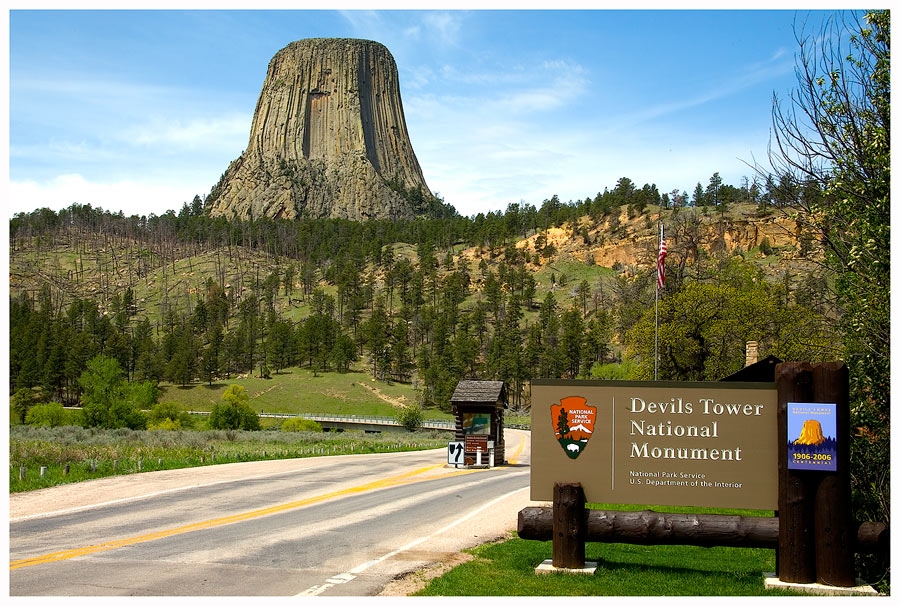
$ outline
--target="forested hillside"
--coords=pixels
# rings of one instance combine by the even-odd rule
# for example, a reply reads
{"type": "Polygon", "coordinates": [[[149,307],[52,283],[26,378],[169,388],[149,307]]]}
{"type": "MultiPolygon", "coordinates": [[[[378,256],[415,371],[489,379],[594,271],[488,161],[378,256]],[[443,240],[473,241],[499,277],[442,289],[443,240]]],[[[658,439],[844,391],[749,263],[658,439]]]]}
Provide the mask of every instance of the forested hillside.
{"type": "Polygon", "coordinates": [[[116,359],[129,380],[184,384],[219,381],[249,373],[262,377],[294,365],[325,371],[365,368],[376,379],[416,383],[423,405],[449,408],[449,397],[459,379],[471,377],[508,380],[515,407],[528,407],[528,380],[537,377],[650,378],[653,367],[653,330],[659,224],[664,225],[668,249],[666,285],[660,292],[660,379],[716,380],[743,367],[745,341],[759,341],[761,355],[810,360],[834,358],[838,344],[829,330],[826,288],[815,276],[819,247],[775,197],[717,184],[718,202],[700,187],[699,204],[637,188],[622,178],[615,189],[582,201],[562,203],[554,196],[540,206],[510,205],[505,212],[448,219],[356,222],[325,220],[227,222],[204,215],[199,197],[176,214],[131,218],[76,204],[57,213],[44,209],[14,217],[10,225],[10,390],[40,387],[48,399],[74,405],[82,392],[78,380],[88,361],[99,354],[116,359]]]}

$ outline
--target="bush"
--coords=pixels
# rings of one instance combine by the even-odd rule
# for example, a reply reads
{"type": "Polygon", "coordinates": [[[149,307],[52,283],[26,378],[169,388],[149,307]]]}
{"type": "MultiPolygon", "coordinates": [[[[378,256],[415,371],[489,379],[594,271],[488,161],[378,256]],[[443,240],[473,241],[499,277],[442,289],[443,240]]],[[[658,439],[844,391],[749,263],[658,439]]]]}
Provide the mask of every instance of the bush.
{"type": "Polygon", "coordinates": [[[281,425],[281,431],[288,432],[299,432],[303,431],[318,432],[322,432],[323,430],[321,425],[317,422],[299,417],[292,417],[283,421],[281,425]]]}
{"type": "Polygon", "coordinates": [[[148,430],[165,431],[175,431],[183,429],[179,421],[168,418],[164,418],[158,421],[148,423],[148,430]]]}
{"type": "Polygon", "coordinates": [[[232,385],[227,388],[222,397],[223,402],[213,406],[209,419],[209,426],[213,429],[235,430],[240,429],[254,431],[260,430],[261,426],[258,415],[249,404],[249,398],[244,387],[237,385],[232,385]]]}
{"type": "Polygon", "coordinates": [[[69,424],[69,414],[60,403],[53,402],[51,403],[34,405],[29,408],[25,418],[26,424],[33,426],[58,427],[69,424]]]}
{"type": "Polygon", "coordinates": [[[224,403],[218,403],[213,406],[209,419],[209,426],[211,429],[234,430],[241,429],[253,431],[259,430],[261,427],[258,416],[248,404],[237,402],[228,402],[224,403]]]}
{"type": "Polygon", "coordinates": [[[410,432],[417,430],[421,425],[424,419],[424,414],[421,408],[417,405],[405,406],[400,409],[396,416],[397,421],[410,432]]]}
{"type": "Polygon", "coordinates": [[[179,405],[173,402],[165,402],[154,405],[147,416],[149,429],[174,429],[191,428],[193,425],[193,420],[190,415],[179,405]]]}

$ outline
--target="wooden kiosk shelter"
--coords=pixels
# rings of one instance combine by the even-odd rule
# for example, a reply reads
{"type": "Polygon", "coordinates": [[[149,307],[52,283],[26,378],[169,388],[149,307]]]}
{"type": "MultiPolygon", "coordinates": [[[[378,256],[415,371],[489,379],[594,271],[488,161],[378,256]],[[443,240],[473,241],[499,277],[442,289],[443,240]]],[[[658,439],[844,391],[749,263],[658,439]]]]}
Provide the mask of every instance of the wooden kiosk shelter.
{"type": "Polygon", "coordinates": [[[495,466],[505,464],[505,447],[503,425],[503,412],[508,406],[507,388],[504,381],[463,380],[458,383],[450,400],[456,421],[455,440],[465,443],[465,464],[475,465],[478,448],[482,450],[482,461],[487,465],[489,453],[489,448],[493,448],[493,458],[495,466]]]}

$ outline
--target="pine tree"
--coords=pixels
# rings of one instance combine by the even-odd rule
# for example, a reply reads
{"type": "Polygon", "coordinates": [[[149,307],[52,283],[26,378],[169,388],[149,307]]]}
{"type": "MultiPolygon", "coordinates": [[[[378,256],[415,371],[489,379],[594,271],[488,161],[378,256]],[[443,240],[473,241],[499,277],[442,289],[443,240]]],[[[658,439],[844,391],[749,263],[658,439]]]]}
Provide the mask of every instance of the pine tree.
{"type": "Polygon", "coordinates": [[[556,432],[560,438],[564,438],[569,434],[570,430],[568,423],[568,418],[567,411],[562,407],[558,416],[556,427],[556,432]]]}

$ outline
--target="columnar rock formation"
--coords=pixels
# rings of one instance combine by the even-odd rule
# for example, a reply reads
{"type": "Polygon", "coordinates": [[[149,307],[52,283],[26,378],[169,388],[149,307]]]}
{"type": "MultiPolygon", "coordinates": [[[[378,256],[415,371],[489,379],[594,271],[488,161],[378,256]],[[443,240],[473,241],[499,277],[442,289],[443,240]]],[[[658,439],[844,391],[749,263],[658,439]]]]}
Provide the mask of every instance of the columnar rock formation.
{"type": "Polygon", "coordinates": [[[400,96],[397,67],[391,54],[382,44],[367,40],[320,38],[295,41],[278,52],[271,60],[254,115],[247,150],[230,165],[205,202],[211,215],[242,219],[263,217],[280,218],[315,217],[347,218],[352,220],[409,218],[422,213],[433,199],[409,140],[400,96]]]}

